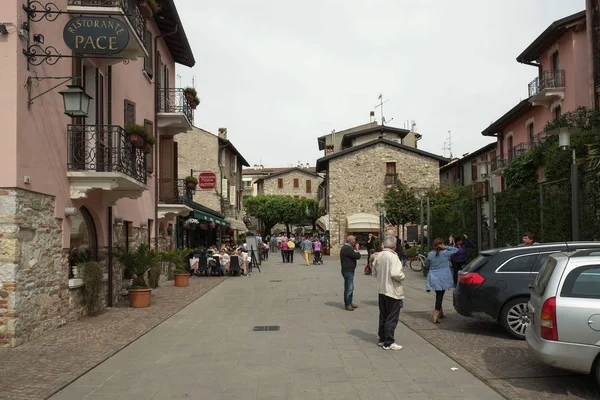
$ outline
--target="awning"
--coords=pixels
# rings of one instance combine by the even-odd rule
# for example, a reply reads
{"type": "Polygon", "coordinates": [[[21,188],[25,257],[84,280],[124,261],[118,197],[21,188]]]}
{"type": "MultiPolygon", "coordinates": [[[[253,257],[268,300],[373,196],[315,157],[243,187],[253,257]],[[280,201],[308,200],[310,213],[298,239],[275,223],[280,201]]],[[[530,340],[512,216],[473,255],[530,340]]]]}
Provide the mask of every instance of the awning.
{"type": "Polygon", "coordinates": [[[328,231],[330,230],[329,221],[329,216],[327,215],[323,216],[321,216],[316,222],[317,227],[324,231],[328,231]]]}
{"type": "Polygon", "coordinates": [[[218,217],[198,210],[194,210],[193,213],[194,218],[195,218],[201,221],[212,222],[213,222],[218,225],[222,225],[229,228],[230,224],[228,222],[218,217]]]}
{"type": "Polygon", "coordinates": [[[226,221],[228,221],[232,229],[235,230],[243,232],[247,232],[248,230],[245,223],[244,222],[237,219],[235,219],[231,217],[226,217],[226,221]]]}
{"type": "Polygon", "coordinates": [[[378,216],[371,214],[363,213],[360,213],[349,216],[347,219],[348,223],[347,231],[350,233],[353,232],[378,232],[380,229],[380,221],[378,216]]]}

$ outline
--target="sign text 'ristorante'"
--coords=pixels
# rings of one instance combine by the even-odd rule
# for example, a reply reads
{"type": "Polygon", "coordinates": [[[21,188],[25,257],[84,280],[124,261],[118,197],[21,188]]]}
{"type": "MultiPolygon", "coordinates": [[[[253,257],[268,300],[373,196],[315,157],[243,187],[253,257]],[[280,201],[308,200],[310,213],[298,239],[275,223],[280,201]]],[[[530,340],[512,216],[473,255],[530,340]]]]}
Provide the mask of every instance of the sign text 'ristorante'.
{"type": "Polygon", "coordinates": [[[96,54],[111,55],[119,53],[125,49],[129,41],[129,31],[123,22],[111,17],[77,17],[70,20],[65,26],[63,32],[64,42],[70,49],[79,54],[96,54]]]}

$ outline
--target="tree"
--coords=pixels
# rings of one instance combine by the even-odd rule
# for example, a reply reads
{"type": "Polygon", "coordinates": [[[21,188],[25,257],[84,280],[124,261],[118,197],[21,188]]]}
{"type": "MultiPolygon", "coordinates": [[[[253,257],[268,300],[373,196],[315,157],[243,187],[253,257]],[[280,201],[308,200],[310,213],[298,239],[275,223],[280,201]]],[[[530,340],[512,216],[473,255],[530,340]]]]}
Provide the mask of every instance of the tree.
{"type": "Polygon", "coordinates": [[[398,180],[396,185],[387,192],[384,198],[384,203],[383,205],[387,215],[387,217],[394,225],[402,227],[402,231],[404,231],[404,225],[408,223],[419,223],[419,201],[416,197],[412,189],[398,180]]]}
{"type": "Polygon", "coordinates": [[[279,196],[260,195],[255,197],[249,195],[244,197],[244,207],[248,215],[255,217],[260,220],[263,225],[264,232],[271,232],[272,228],[279,222],[280,222],[277,204],[279,196]]]}
{"type": "Polygon", "coordinates": [[[302,210],[304,210],[305,214],[302,221],[311,222],[313,232],[316,231],[316,221],[320,218],[319,205],[318,201],[311,199],[306,198],[304,199],[300,199],[302,210]]]}

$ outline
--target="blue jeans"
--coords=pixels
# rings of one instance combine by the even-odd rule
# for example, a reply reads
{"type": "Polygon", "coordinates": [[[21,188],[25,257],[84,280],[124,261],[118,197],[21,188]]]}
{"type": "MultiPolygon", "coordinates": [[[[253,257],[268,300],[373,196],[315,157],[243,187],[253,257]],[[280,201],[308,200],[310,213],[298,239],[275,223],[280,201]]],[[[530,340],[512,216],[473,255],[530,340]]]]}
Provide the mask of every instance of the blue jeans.
{"type": "Polygon", "coordinates": [[[350,307],[353,303],[354,278],[354,271],[342,271],[342,275],[344,279],[344,301],[345,307],[350,307]]]}

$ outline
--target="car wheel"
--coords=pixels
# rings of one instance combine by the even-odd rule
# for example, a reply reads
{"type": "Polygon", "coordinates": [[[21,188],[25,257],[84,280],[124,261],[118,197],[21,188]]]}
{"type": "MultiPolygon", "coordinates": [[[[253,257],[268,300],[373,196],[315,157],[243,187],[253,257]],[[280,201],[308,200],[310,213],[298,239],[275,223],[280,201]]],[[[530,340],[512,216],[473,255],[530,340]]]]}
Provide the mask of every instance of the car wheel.
{"type": "Polygon", "coordinates": [[[500,318],[500,322],[504,329],[512,336],[517,339],[524,340],[525,338],[525,331],[530,322],[530,319],[528,309],[528,298],[524,297],[520,297],[511,300],[505,304],[502,310],[500,318]]]}
{"type": "Polygon", "coordinates": [[[593,373],[598,387],[600,388],[600,355],[595,362],[595,367],[593,373]]]}

